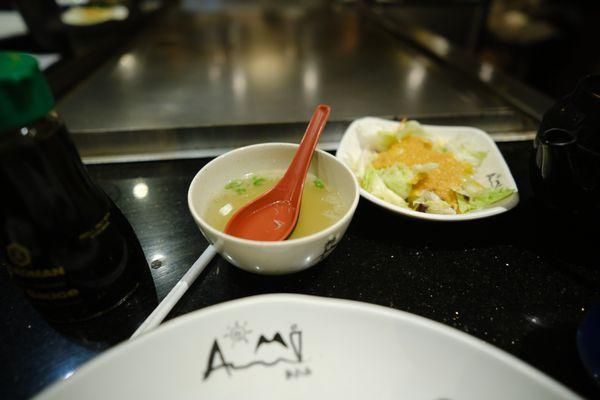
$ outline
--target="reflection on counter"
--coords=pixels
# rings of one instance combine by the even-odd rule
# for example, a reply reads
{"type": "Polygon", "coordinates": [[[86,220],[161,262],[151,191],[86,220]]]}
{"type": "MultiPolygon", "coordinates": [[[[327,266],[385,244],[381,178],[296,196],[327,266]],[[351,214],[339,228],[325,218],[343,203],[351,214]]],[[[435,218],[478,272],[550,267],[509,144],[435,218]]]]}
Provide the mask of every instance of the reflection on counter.
{"type": "Polygon", "coordinates": [[[143,199],[144,198],[148,195],[148,191],[149,191],[148,187],[145,182],[142,182],[135,184],[132,191],[134,196],[139,199],[143,199]]]}
{"type": "Polygon", "coordinates": [[[170,129],[187,127],[306,121],[317,103],[332,104],[332,120],[350,120],[362,115],[430,115],[445,114],[477,115],[504,108],[504,103],[464,78],[442,68],[423,55],[399,41],[362,14],[356,4],[338,4],[324,1],[304,2],[235,2],[231,3],[188,1],[165,11],[125,53],[114,57],[61,102],[60,109],[74,132],[155,129],[170,129]]]}

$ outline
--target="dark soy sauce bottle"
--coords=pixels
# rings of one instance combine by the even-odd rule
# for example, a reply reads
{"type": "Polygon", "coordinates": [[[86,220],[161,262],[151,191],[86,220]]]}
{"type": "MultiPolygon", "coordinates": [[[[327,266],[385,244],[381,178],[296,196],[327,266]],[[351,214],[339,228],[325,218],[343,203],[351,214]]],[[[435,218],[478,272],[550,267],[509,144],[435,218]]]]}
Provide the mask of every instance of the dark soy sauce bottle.
{"type": "Polygon", "coordinates": [[[120,211],[108,197],[89,177],[63,123],[52,109],[54,105],[53,98],[35,59],[27,55],[15,53],[0,53],[0,262],[38,310],[49,320],[63,322],[85,320],[104,313],[120,304],[134,291],[147,264],[144,254],[132,228],[120,211]]]}

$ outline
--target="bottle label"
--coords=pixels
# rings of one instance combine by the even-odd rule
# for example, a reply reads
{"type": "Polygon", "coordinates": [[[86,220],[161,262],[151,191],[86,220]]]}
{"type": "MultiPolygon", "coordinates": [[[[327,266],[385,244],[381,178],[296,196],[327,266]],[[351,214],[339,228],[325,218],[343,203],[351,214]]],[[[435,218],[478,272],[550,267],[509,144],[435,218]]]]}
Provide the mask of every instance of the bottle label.
{"type": "Polygon", "coordinates": [[[8,272],[13,276],[30,279],[35,279],[52,278],[66,275],[65,274],[65,269],[62,267],[55,267],[44,269],[32,269],[8,266],[8,272]]]}
{"type": "Polygon", "coordinates": [[[9,263],[6,267],[10,276],[25,288],[25,294],[34,301],[41,302],[51,302],[61,300],[76,299],[80,295],[79,290],[72,288],[67,288],[66,275],[66,269],[62,266],[55,266],[51,265],[45,268],[38,268],[32,265],[32,259],[30,250],[24,245],[19,243],[14,242],[6,245],[6,252],[9,263]]]}
{"type": "Polygon", "coordinates": [[[36,300],[49,301],[63,300],[73,298],[79,297],[80,293],[77,289],[72,289],[57,291],[39,291],[31,289],[26,289],[25,291],[27,295],[31,298],[36,300]]]}
{"type": "Polygon", "coordinates": [[[6,247],[7,255],[9,259],[12,264],[19,267],[23,267],[28,266],[31,262],[31,258],[29,250],[24,246],[18,243],[13,242],[6,247]]]}
{"type": "Polygon", "coordinates": [[[106,230],[110,224],[110,212],[107,212],[99,222],[95,224],[93,228],[79,235],[80,240],[90,239],[94,238],[106,230]]]}
{"type": "Polygon", "coordinates": [[[109,211],[103,214],[102,218],[89,229],[78,235],[71,241],[61,246],[54,246],[50,249],[42,249],[33,241],[27,245],[21,242],[12,242],[6,245],[7,271],[16,282],[23,288],[25,293],[34,303],[46,307],[59,307],[94,302],[111,297],[108,293],[114,291],[125,291],[114,286],[130,286],[123,280],[130,280],[127,265],[129,261],[128,246],[120,230],[112,224],[113,214],[109,211]]]}

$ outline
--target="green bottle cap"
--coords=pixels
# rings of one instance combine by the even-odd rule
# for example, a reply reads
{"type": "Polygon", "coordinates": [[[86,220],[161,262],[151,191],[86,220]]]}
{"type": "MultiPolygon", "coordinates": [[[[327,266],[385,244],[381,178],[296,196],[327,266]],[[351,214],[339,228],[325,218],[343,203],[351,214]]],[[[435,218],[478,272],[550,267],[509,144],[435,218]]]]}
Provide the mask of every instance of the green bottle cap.
{"type": "Polygon", "coordinates": [[[0,52],[0,134],[28,124],[46,115],[54,106],[53,96],[43,74],[39,69],[37,60],[30,55],[12,52],[0,52]]]}

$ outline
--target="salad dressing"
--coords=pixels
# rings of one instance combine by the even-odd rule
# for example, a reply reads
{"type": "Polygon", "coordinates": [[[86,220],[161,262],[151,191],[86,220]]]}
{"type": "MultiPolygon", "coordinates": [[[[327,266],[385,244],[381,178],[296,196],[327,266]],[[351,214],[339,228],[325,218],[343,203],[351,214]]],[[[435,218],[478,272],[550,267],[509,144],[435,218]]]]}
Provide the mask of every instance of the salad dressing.
{"type": "Polygon", "coordinates": [[[454,208],[458,207],[455,190],[461,186],[464,178],[472,174],[473,168],[469,163],[457,160],[452,153],[439,151],[433,147],[433,143],[429,140],[411,135],[406,135],[398,141],[392,144],[389,149],[378,154],[372,164],[375,169],[386,168],[401,163],[411,167],[424,164],[435,163],[437,167],[419,173],[418,181],[414,185],[410,197],[416,197],[421,191],[426,190],[434,191],[454,208]]]}

